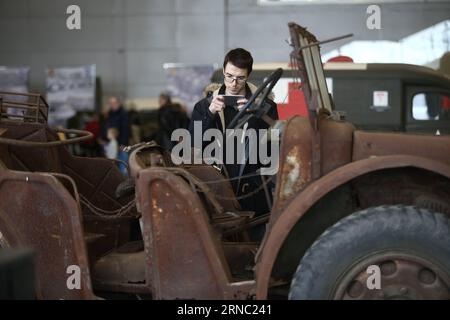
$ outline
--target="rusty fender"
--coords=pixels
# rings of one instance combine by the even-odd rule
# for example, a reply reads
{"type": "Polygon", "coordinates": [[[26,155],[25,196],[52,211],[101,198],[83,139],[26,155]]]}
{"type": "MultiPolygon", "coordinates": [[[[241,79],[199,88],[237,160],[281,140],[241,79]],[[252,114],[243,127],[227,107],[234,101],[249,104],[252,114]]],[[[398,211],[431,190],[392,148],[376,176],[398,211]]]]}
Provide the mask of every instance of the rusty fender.
{"type": "Polygon", "coordinates": [[[266,299],[271,272],[279,251],[292,228],[313,205],[329,192],[359,176],[371,172],[383,169],[407,167],[414,167],[434,172],[450,179],[450,166],[437,161],[415,156],[403,155],[394,155],[390,156],[374,157],[353,162],[343,166],[320,178],[312,183],[293,200],[271,227],[261,246],[256,263],[256,295],[257,299],[266,299]]]}
{"type": "MultiPolygon", "coordinates": [[[[53,174],[43,173],[22,172],[4,169],[0,169],[0,238],[4,237],[4,245],[14,247],[31,247],[36,253],[36,298],[41,299],[95,299],[92,289],[86,248],[83,236],[82,219],[78,202],[71,195],[57,178],[53,174]],[[81,290],[70,290],[67,286],[68,273],[66,272],[68,265],[77,265],[81,270],[81,290]]],[[[77,198],[78,193],[75,188],[74,193],[77,198]]],[[[72,186],[76,188],[72,180],[72,186]]]]}
{"type": "Polygon", "coordinates": [[[140,204],[143,222],[143,233],[146,255],[146,276],[152,284],[153,299],[229,299],[246,298],[255,286],[254,281],[233,282],[220,240],[210,224],[210,219],[200,199],[187,181],[164,168],[153,167],[139,171],[137,179],[137,199],[140,204]]]}

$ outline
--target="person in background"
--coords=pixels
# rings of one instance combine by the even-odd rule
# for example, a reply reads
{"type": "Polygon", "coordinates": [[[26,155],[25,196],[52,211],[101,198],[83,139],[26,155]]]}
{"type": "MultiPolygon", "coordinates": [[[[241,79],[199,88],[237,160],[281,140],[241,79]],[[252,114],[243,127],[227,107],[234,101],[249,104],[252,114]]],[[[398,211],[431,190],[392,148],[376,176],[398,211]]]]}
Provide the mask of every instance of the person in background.
{"type": "Polygon", "coordinates": [[[93,138],[90,140],[81,142],[81,145],[84,151],[84,155],[90,157],[99,157],[103,155],[103,150],[102,152],[101,147],[98,143],[99,138],[101,129],[99,119],[99,115],[94,112],[90,112],[86,114],[86,119],[83,130],[93,133],[93,138]]]}
{"type": "Polygon", "coordinates": [[[162,92],[159,97],[158,125],[158,131],[156,139],[157,143],[165,149],[170,151],[177,142],[175,141],[171,141],[171,135],[174,130],[183,128],[187,129],[189,125],[189,119],[186,110],[178,103],[173,103],[171,97],[170,93],[166,92],[162,92]]]}
{"type": "Polygon", "coordinates": [[[135,109],[137,109],[136,105],[134,103],[130,103],[128,106],[128,113],[130,132],[130,145],[134,145],[139,143],[142,141],[141,134],[141,123],[139,115],[139,112],[135,109]]]}
{"type": "Polygon", "coordinates": [[[117,128],[111,127],[112,128],[108,128],[107,133],[108,142],[104,145],[104,150],[105,156],[109,159],[118,159],[119,147],[117,139],[119,132],[117,128]]]}
{"type": "MultiPolygon", "coordinates": [[[[123,150],[125,146],[129,145],[130,129],[129,124],[128,113],[124,108],[119,98],[115,96],[111,96],[109,99],[109,108],[107,112],[105,123],[102,132],[102,137],[103,141],[106,140],[106,133],[109,128],[116,128],[118,131],[117,141],[119,145],[119,150],[117,159],[124,161],[126,163],[128,163],[128,154],[125,152],[123,150]]],[[[128,174],[126,168],[123,164],[120,164],[120,170],[126,175],[128,174]]]]}

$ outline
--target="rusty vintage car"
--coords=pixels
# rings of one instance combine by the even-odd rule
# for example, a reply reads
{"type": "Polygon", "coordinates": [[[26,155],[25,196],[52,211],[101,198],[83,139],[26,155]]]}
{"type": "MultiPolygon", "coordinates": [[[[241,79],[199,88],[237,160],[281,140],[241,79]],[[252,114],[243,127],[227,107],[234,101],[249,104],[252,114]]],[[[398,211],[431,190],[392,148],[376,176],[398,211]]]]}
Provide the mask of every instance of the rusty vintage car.
{"type": "MultiPolygon", "coordinates": [[[[303,27],[291,22],[289,28],[292,48],[291,63],[308,105],[308,117],[294,117],[273,124],[282,129],[278,173],[270,178],[276,182],[271,212],[258,218],[240,209],[229,180],[210,165],[174,165],[166,152],[152,143],[135,146],[130,153],[130,179],[123,177],[113,160],[73,157],[63,145],[91,138],[85,132],[61,130],[82,136],[63,140],[46,123],[48,106],[40,95],[28,95],[28,103],[16,103],[3,93],[0,136],[0,246],[32,247],[36,254],[36,297],[40,299],[85,299],[125,297],[164,299],[450,299],[450,137],[359,131],[334,112],[326,86],[317,39],[303,27]],[[265,237],[259,242],[251,242],[247,232],[258,225],[266,225],[265,237]],[[80,270],[79,286],[70,285],[71,270],[80,270]],[[10,108],[25,110],[22,116],[7,114],[10,108]],[[378,282],[371,279],[378,272],[378,282]]],[[[281,75],[282,70],[276,70],[261,86],[235,121],[237,128],[250,116],[266,118],[264,109],[253,100],[258,96],[266,96],[281,75]]]]}

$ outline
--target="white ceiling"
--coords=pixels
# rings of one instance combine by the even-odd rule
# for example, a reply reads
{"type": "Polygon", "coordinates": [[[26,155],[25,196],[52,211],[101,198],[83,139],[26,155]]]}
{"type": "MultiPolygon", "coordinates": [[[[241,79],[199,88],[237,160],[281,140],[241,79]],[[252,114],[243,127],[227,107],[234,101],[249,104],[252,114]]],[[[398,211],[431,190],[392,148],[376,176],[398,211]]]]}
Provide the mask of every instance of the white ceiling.
{"type": "Polygon", "coordinates": [[[337,49],[333,50],[322,55],[322,58],[324,62],[333,57],[341,55],[350,56],[355,62],[362,63],[407,63],[423,65],[428,65],[433,63],[450,50],[450,20],[446,20],[430,27],[410,35],[398,41],[354,41],[346,44],[337,49]]]}
{"type": "Polygon", "coordinates": [[[440,2],[447,2],[450,0],[258,0],[258,4],[263,5],[305,5],[309,4],[313,5],[328,4],[370,4],[393,3],[417,3],[440,2]]]}

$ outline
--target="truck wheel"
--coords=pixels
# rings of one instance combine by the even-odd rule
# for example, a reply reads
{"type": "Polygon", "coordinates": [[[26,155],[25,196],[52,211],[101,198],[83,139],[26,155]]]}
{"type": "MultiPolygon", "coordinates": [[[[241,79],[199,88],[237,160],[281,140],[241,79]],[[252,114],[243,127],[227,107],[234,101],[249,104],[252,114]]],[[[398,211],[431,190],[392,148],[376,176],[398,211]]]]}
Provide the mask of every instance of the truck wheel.
{"type": "Polygon", "coordinates": [[[288,299],[450,299],[450,221],[447,216],[426,209],[399,205],[375,207],[357,212],[343,219],[325,231],[308,250],[300,262],[292,281],[288,299]]]}

